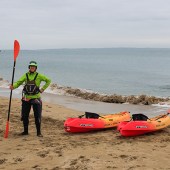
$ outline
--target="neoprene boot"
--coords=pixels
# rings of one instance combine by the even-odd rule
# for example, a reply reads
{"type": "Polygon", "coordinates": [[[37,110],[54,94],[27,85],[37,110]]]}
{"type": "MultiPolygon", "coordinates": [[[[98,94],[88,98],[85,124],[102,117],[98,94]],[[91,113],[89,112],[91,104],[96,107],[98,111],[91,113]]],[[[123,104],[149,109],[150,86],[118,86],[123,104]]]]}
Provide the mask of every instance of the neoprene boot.
{"type": "Polygon", "coordinates": [[[24,132],[21,133],[21,135],[28,135],[28,126],[24,126],[24,132]]]}
{"type": "Polygon", "coordinates": [[[36,125],[37,131],[37,136],[39,137],[43,137],[42,133],[41,135],[40,125],[36,125]]]}
{"type": "Polygon", "coordinates": [[[39,137],[43,137],[43,136],[40,131],[38,132],[37,133],[38,138],[39,137]]]}

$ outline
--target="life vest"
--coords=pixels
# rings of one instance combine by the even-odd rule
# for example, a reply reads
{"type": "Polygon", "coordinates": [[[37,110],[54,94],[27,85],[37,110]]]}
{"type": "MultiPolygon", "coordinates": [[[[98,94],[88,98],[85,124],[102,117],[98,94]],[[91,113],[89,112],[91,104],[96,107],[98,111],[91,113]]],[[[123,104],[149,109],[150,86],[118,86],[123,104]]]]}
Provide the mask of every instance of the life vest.
{"type": "Polygon", "coordinates": [[[27,80],[23,90],[23,93],[27,95],[34,95],[39,93],[40,92],[39,88],[36,84],[35,81],[38,75],[38,72],[35,76],[33,81],[32,79],[31,82],[28,77],[28,73],[26,73],[27,80]]]}

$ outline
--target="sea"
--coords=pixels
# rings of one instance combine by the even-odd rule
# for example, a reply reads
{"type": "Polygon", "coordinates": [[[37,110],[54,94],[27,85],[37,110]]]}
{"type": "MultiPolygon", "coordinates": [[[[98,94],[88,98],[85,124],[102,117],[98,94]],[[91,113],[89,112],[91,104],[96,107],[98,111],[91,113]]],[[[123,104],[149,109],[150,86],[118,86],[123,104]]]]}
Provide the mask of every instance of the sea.
{"type": "MultiPolygon", "coordinates": [[[[84,48],[80,49],[61,49],[27,50],[21,50],[16,60],[15,75],[14,81],[18,80],[20,77],[28,71],[28,65],[31,60],[38,62],[38,69],[37,71],[51,78],[53,84],[62,87],[69,87],[86,91],[90,91],[95,93],[111,95],[115,94],[124,96],[135,95],[145,95],[159,97],[170,97],[170,48],[84,48]]],[[[13,50],[0,50],[0,78],[4,80],[0,82],[0,87],[7,88],[12,78],[13,62],[14,64],[13,54],[13,50]]],[[[48,96],[49,102],[52,98],[58,100],[55,102],[69,106],[67,107],[74,105],[73,109],[78,108],[78,102],[74,99],[56,99],[55,95],[50,98],[48,96]]],[[[92,102],[88,107],[91,111],[96,110],[96,105],[92,102]]],[[[105,111],[101,108],[109,108],[109,106],[102,106],[100,104],[97,111],[105,111]]],[[[87,111],[87,107],[81,105],[80,109],[83,108],[87,111]]],[[[56,94],[56,91],[50,90],[51,94],[56,94]]],[[[116,106],[111,106],[110,112],[116,106]]],[[[1,93],[5,93],[4,89],[1,89],[1,93]]],[[[79,105],[86,102],[82,101],[79,105]]],[[[13,94],[17,93],[17,91],[13,94]]]]}
{"type": "MultiPolygon", "coordinates": [[[[39,50],[21,50],[18,57],[17,57],[15,73],[15,80],[19,79],[24,73],[28,71],[28,65],[29,61],[34,60],[38,62],[38,72],[46,75],[52,79],[52,83],[74,88],[78,88],[109,95],[113,94],[122,95],[139,95],[143,94],[161,97],[170,97],[170,49],[164,48],[84,48],[82,49],[61,49],[39,50]]],[[[0,77],[10,82],[12,77],[13,61],[13,50],[2,50],[0,53],[0,77]]]]}

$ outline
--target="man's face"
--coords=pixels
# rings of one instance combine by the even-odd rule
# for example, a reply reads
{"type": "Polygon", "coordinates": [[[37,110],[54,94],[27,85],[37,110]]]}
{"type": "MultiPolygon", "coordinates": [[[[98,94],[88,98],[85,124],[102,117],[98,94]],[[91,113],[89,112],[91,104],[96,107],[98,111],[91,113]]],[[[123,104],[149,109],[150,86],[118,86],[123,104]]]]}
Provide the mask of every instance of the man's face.
{"type": "Polygon", "coordinates": [[[34,66],[30,66],[30,70],[29,68],[30,72],[35,72],[36,71],[36,67],[34,66]]]}

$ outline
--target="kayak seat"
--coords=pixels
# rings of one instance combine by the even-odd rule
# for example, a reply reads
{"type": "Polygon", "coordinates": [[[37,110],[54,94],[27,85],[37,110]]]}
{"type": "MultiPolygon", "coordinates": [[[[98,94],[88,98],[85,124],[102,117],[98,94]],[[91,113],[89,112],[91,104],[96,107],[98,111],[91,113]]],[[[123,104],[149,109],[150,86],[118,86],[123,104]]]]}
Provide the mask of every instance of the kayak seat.
{"type": "Polygon", "coordinates": [[[96,113],[89,112],[85,112],[85,117],[88,118],[98,119],[100,116],[96,113]]]}
{"type": "Polygon", "coordinates": [[[133,114],[132,116],[132,120],[136,121],[140,120],[141,121],[147,121],[149,118],[145,115],[140,113],[138,114],[133,114]]]}

